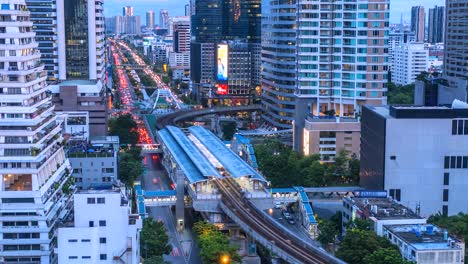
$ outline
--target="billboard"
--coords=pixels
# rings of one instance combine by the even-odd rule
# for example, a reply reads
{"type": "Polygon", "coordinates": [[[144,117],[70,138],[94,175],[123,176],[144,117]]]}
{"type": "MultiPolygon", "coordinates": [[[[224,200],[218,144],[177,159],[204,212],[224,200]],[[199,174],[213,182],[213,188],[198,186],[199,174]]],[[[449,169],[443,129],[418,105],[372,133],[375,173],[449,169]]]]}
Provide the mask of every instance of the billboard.
{"type": "Polygon", "coordinates": [[[226,44],[221,44],[217,45],[217,80],[220,81],[227,81],[228,77],[228,45],[226,44]]]}
{"type": "Polygon", "coordinates": [[[224,95],[228,94],[228,85],[226,84],[217,84],[216,86],[217,90],[216,88],[216,93],[220,95],[224,95]]]}

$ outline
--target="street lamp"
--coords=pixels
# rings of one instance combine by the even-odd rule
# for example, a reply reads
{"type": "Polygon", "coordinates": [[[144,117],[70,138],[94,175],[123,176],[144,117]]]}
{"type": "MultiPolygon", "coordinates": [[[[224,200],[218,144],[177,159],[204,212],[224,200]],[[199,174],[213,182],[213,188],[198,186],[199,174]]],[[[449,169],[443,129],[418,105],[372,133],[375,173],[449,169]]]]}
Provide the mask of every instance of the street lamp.
{"type": "Polygon", "coordinates": [[[230,263],[230,259],[228,255],[225,255],[221,256],[221,262],[222,264],[226,264],[230,263]]]}

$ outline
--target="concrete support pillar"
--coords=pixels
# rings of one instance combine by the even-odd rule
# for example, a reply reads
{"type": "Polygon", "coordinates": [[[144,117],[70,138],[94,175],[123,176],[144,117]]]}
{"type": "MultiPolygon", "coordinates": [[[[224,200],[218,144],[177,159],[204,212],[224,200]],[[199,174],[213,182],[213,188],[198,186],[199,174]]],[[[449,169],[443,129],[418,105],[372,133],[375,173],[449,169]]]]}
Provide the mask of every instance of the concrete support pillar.
{"type": "Polygon", "coordinates": [[[175,172],[176,184],[176,199],[177,197],[176,206],[176,222],[177,230],[182,232],[185,228],[184,217],[184,211],[185,207],[184,200],[185,195],[184,184],[184,175],[182,171],[178,170],[175,172]]]}

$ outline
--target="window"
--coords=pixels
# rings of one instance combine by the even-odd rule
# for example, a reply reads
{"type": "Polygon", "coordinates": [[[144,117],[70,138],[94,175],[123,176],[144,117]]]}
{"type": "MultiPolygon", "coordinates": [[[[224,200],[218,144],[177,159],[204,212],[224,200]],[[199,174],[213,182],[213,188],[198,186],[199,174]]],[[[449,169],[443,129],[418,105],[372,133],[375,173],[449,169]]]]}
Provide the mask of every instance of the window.
{"type": "Polygon", "coordinates": [[[91,240],[89,239],[81,239],[81,242],[91,242],[91,240]]]}
{"type": "Polygon", "coordinates": [[[105,202],[105,198],[97,198],[97,203],[100,204],[104,204],[105,202]]]}
{"type": "Polygon", "coordinates": [[[89,221],[89,227],[94,227],[94,221],[89,221]]]}
{"type": "Polygon", "coordinates": [[[105,244],[106,242],[106,237],[100,237],[100,238],[99,240],[101,244],[105,244]]]}
{"type": "Polygon", "coordinates": [[[448,202],[449,195],[449,191],[448,189],[444,189],[443,192],[443,200],[444,202],[448,202]]]}
{"type": "Polygon", "coordinates": [[[450,174],[448,173],[444,173],[444,182],[443,180],[444,184],[445,185],[449,185],[449,178],[450,174]]]}
{"type": "Polygon", "coordinates": [[[82,256],[82,259],[91,259],[91,256],[82,256]]]}
{"type": "Polygon", "coordinates": [[[390,189],[389,192],[390,197],[394,198],[393,199],[397,201],[401,201],[401,189],[390,189]]]}
{"type": "Polygon", "coordinates": [[[450,167],[450,163],[449,160],[450,162],[450,157],[446,156],[444,158],[444,168],[447,169],[450,167]]]}
{"type": "Polygon", "coordinates": [[[468,168],[468,156],[463,156],[463,159],[462,168],[468,168]]]}
{"type": "Polygon", "coordinates": [[[445,216],[449,215],[448,214],[448,206],[447,205],[443,205],[442,210],[442,214],[445,216]]]}
{"type": "Polygon", "coordinates": [[[396,156],[390,156],[391,161],[392,160],[396,160],[396,156]]]}
{"type": "Polygon", "coordinates": [[[100,260],[107,260],[107,255],[105,254],[100,254],[100,260]]]}
{"type": "Polygon", "coordinates": [[[76,256],[70,256],[67,258],[72,259],[78,259],[78,257],[76,256]]]}
{"type": "Polygon", "coordinates": [[[444,159],[444,168],[447,169],[467,169],[468,167],[468,156],[445,156],[444,159]]]}
{"type": "Polygon", "coordinates": [[[99,222],[99,226],[106,226],[106,221],[104,220],[100,220],[99,222]]]}
{"type": "Polygon", "coordinates": [[[69,239],[68,242],[73,243],[79,241],[76,239],[69,239]]]}
{"type": "Polygon", "coordinates": [[[87,203],[90,204],[95,204],[96,203],[95,198],[87,198],[87,203]]]}
{"type": "Polygon", "coordinates": [[[461,168],[462,166],[462,156],[457,156],[457,168],[461,168]]]}

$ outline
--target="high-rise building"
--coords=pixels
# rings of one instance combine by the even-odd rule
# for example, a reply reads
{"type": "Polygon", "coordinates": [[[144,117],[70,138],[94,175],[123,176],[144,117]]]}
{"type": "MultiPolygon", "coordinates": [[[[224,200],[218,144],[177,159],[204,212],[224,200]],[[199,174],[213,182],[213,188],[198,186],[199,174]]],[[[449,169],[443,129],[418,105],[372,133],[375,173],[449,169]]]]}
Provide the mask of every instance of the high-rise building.
{"type": "Polygon", "coordinates": [[[168,29],[169,27],[169,14],[168,10],[164,9],[161,9],[160,12],[159,23],[159,27],[161,28],[168,29]]]}
{"type": "Polygon", "coordinates": [[[392,82],[398,85],[405,85],[410,84],[415,82],[416,78],[423,72],[427,71],[428,67],[428,63],[429,51],[425,48],[424,43],[406,43],[408,44],[403,44],[395,48],[394,53],[394,61],[393,65],[391,69],[392,82]]]}
{"type": "Polygon", "coordinates": [[[131,6],[125,6],[124,8],[123,6],[123,11],[122,16],[134,16],[134,8],[131,6]]]}
{"type": "Polygon", "coordinates": [[[64,35],[59,33],[63,33],[63,24],[58,23],[57,12],[51,12],[51,10],[56,10],[57,6],[61,4],[53,0],[27,0],[26,3],[31,13],[31,20],[34,24],[34,30],[36,33],[36,40],[39,44],[39,48],[41,52],[41,60],[45,65],[45,69],[48,75],[47,79],[48,83],[53,83],[59,80],[59,63],[65,61],[64,54],[59,52],[57,42],[64,42],[64,35]],[[58,28],[62,29],[59,32],[58,28]]]}
{"type": "Polygon", "coordinates": [[[0,190],[2,225],[0,230],[1,244],[0,263],[57,263],[57,256],[54,251],[57,246],[57,224],[71,212],[74,188],[70,173],[70,165],[65,156],[62,144],[61,127],[54,113],[54,107],[48,94],[46,81],[47,75],[41,62],[32,22],[24,0],[0,0],[1,32],[0,41],[9,52],[3,51],[0,57],[0,117],[0,190]]]}
{"type": "Polygon", "coordinates": [[[389,63],[389,69],[391,70],[393,67],[395,54],[394,53],[397,47],[413,42],[415,42],[415,33],[408,30],[406,30],[401,26],[399,29],[389,33],[388,47],[389,63]]]}
{"type": "Polygon", "coordinates": [[[57,33],[60,37],[58,42],[53,44],[58,45],[59,55],[59,83],[50,86],[56,111],[61,112],[88,112],[89,116],[91,136],[107,135],[107,118],[106,91],[104,83],[105,69],[105,40],[103,6],[103,0],[61,0],[57,2],[55,11],[58,23],[57,33]]]}
{"type": "Polygon", "coordinates": [[[466,204],[466,191],[468,187],[468,179],[465,175],[468,168],[468,118],[467,105],[461,102],[456,102],[452,107],[392,106],[363,106],[361,129],[361,151],[360,186],[372,190],[386,190],[395,200],[417,212],[424,217],[440,212],[445,215],[453,215],[461,212],[468,213],[468,208],[466,204]]]}
{"type": "Polygon", "coordinates": [[[180,19],[173,22],[172,23],[173,48],[173,51],[176,52],[181,53],[186,52],[190,52],[190,44],[191,38],[190,27],[191,29],[190,22],[190,18],[186,16],[186,19],[180,19]]]}
{"type": "Polygon", "coordinates": [[[192,35],[194,42],[203,43],[210,42],[214,43],[221,40],[222,32],[222,19],[223,13],[222,11],[221,0],[195,0],[195,8],[196,12],[191,18],[192,35]]]}
{"type": "MultiPolygon", "coordinates": [[[[334,2],[329,4],[307,4],[305,0],[299,0],[297,6],[298,14],[296,32],[297,39],[296,46],[297,63],[295,89],[297,97],[295,104],[294,139],[294,145],[295,149],[302,152],[308,134],[304,130],[305,123],[309,115],[315,121],[319,121],[313,130],[334,133],[338,131],[347,131],[349,126],[356,122],[361,110],[361,106],[366,104],[377,105],[386,104],[386,86],[388,79],[388,47],[389,15],[389,0],[371,0],[354,3],[343,1],[334,2]],[[335,126],[331,127],[329,122],[334,122],[335,126]]],[[[326,159],[332,159],[336,155],[327,152],[326,159]]],[[[354,131],[356,127],[350,127],[349,131],[354,131]]],[[[309,142],[309,144],[316,144],[319,142],[309,142]]]]}
{"type": "Polygon", "coordinates": [[[112,33],[119,34],[129,34],[133,35],[142,33],[141,32],[141,17],[139,16],[115,16],[115,21],[114,19],[115,27],[114,25],[115,31],[112,33]]]}
{"type": "Polygon", "coordinates": [[[444,56],[444,74],[449,77],[456,77],[464,80],[468,80],[468,65],[467,61],[468,57],[468,20],[466,19],[468,16],[468,0],[447,0],[446,3],[445,49],[444,56]]]}
{"type": "Polygon", "coordinates": [[[146,27],[151,28],[153,28],[155,24],[154,15],[154,11],[151,10],[146,12],[146,27]]]}
{"type": "Polygon", "coordinates": [[[190,5],[191,4],[186,4],[184,8],[185,8],[185,16],[191,16],[190,5]]]}
{"type": "Polygon", "coordinates": [[[222,30],[222,35],[224,40],[246,39],[250,42],[260,42],[261,32],[261,0],[248,0],[244,1],[234,0],[222,0],[223,11],[222,18],[223,23],[222,30]]]}
{"type": "Polygon", "coordinates": [[[296,66],[296,0],[285,0],[283,1],[262,1],[262,39],[261,43],[262,47],[261,53],[262,69],[261,75],[262,105],[263,111],[262,118],[274,126],[283,129],[289,129],[294,119],[295,100],[296,66]]]}
{"type": "Polygon", "coordinates": [[[416,42],[424,42],[425,38],[425,10],[423,6],[413,6],[411,10],[411,31],[415,33],[416,38],[416,42]]]}
{"type": "Polygon", "coordinates": [[[432,44],[444,42],[444,37],[445,15],[445,7],[443,6],[435,6],[434,8],[430,8],[429,10],[428,21],[428,42],[432,43],[432,44]]]}

